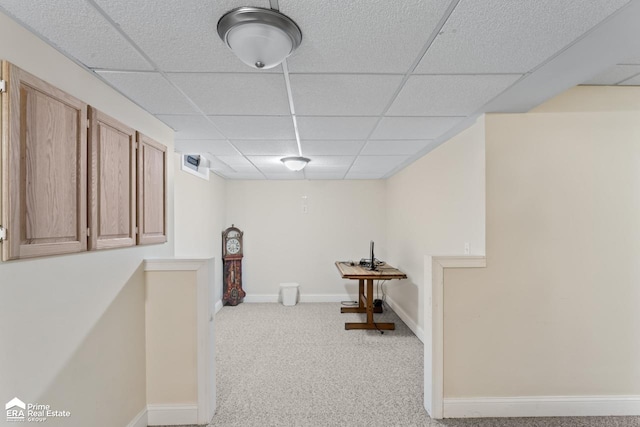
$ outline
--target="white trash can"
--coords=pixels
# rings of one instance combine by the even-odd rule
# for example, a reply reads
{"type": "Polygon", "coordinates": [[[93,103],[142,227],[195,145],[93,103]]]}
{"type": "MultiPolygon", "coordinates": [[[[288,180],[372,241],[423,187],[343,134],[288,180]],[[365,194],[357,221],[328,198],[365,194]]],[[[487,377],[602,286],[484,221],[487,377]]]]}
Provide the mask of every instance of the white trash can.
{"type": "Polygon", "coordinates": [[[285,306],[292,306],[296,305],[297,301],[297,297],[299,285],[298,283],[281,283],[280,286],[282,298],[282,304],[285,306]]]}

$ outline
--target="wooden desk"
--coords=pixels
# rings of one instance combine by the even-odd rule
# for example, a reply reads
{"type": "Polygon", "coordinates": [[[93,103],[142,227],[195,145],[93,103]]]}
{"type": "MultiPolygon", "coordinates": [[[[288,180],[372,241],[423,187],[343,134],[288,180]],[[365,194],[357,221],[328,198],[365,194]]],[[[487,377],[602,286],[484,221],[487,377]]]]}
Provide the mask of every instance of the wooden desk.
{"type": "Polygon", "coordinates": [[[358,307],[341,307],[341,313],[367,313],[367,322],[361,323],[345,322],[345,330],[359,329],[395,330],[395,323],[375,323],[373,320],[373,312],[379,313],[382,312],[382,308],[373,308],[373,284],[374,280],[404,279],[408,277],[399,270],[386,264],[381,265],[377,269],[372,271],[357,264],[352,266],[349,262],[345,262],[337,261],[335,264],[343,279],[353,279],[359,281],[359,288],[358,307]],[[365,280],[366,282],[366,294],[365,291],[365,280]]]}

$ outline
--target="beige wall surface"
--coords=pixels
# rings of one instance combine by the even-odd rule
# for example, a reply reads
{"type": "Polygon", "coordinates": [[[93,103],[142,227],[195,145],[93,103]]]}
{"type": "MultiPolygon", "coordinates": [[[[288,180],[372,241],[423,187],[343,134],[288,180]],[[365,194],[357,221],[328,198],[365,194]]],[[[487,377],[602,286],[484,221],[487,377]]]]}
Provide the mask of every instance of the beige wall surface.
{"type": "Polygon", "coordinates": [[[484,120],[480,119],[474,125],[387,180],[387,193],[385,204],[388,213],[386,228],[388,261],[406,273],[409,279],[396,283],[391,283],[387,287],[390,296],[419,328],[424,328],[424,297],[423,293],[424,277],[424,255],[455,255],[464,254],[465,242],[469,243],[470,253],[474,255],[484,254],[485,248],[485,173],[484,120]]]}
{"type": "Polygon", "coordinates": [[[197,404],[197,364],[196,285],[196,271],[150,271],[145,273],[146,277],[146,328],[147,404],[171,404],[182,403],[197,404]]]}
{"type": "MultiPolygon", "coordinates": [[[[141,261],[148,257],[167,257],[173,255],[173,158],[169,157],[168,190],[168,243],[156,245],[0,263],[0,401],[6,402],[16,396],[28,403],[50,404],[53,409],[72,411],[73,422],[48,420],[47,425],[77,425],[110,426],[127,425],[145,406],[144,317],[143,294],[144,276],[140,271],[141,261]]],[[[0,13],[0,58],[5,59],[168,146],[169,153],[173,148],[173,131],[18,25],[0,13]]]]}
{"type": "Polygon", "coordinates": [[[215,174],[211,173],[209,181],[199,178],[180,169],[180,156],[177,152],[174,156],[175,172],[175,256],[182,258],[208,258],[215,257],[215,263],[213,272],[215,283],[214,297],[220,301],[222,294],[221,232],[231,225],[226,223],[226,181],[215,174]]]}
{"type": "Polygon", "coordinates": [[[296,282],[300,284],[300,293],[308,295],[343,295],[350,291],[354,297],[357,292],[357,285],[341,279],[334,264],[338,260],[358,260],[368,255],[370,239],[375,241],[377,258],[386,259],[385,214],[387,204],[384,181],[228,181],[226,186],[227,192],[227,225],[234,224],[244,232],[243,287],[249,295],[276,295],[279,291],[279,284],[285,282],[296,282]],[[303,213],[303,196],[307,197],[308,214],[303,213]]]}
{"type": "Polygon", "coordinates": [[[615,113],[561,113],[489,115],[486,123],[487,191],[487,269],[445,270],[445,364],[445,397],[555,396],[594,395],[640,395],[640,285],[640,113],[626,111],[615,113]]]}

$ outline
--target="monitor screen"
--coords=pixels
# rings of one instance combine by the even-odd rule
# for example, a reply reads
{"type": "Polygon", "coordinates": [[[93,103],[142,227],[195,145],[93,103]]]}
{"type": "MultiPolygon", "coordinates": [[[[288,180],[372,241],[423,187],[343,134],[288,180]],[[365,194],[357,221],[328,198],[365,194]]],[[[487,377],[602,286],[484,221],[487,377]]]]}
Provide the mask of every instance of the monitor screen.
{"type": "Polygon", "coordinates": [[[375,258],[374,253],[374,242],[373,239],[370,243],[370,270],[376,270],[375,258]]]}

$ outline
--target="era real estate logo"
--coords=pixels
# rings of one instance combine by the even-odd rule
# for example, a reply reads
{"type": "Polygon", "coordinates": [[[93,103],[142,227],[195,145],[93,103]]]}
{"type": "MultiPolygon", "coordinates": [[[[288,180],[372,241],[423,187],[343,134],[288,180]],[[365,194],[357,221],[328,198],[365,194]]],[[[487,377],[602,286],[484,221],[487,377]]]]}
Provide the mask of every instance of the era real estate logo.
{"type": "Polygon", "coordinates": [[[70,411],[58,410],[53,410],[50,405],[29,403],[25,403],[15,396],[13,399],[6,403],[5,407],[6,413],[6,418],[7,422],[43,422],[50,418],[65,418],[71,415],[70,411]]]}
{"type": "Polygon", "coordinates": [[[15,397],[5,405],[6,413],[6,418],[8,422],[21,422],[25,421],[26,404],[16,397],[15,397]]]}

